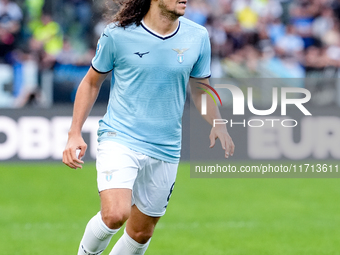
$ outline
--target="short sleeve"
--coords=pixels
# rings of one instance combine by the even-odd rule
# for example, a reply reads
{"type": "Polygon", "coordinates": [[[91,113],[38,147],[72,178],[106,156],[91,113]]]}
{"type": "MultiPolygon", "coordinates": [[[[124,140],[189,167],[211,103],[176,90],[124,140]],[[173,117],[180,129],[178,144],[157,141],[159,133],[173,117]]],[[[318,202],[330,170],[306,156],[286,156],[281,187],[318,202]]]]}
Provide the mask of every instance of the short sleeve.
{"type": "Polygon", "coordinates": [[[110,28],[107,26],[99,39],[97,45],[96,54],[94,58],[92,60],[92,66],[94,70],[100,73],[107,73],[113,70],[115,58],[115,47],[113,39],[111,34],[109,30],[110,28]]]}
{"type": "Polygon", "coordinates": [[[192,70],[190,74],[191,78],[209,78],[211,75],[210,67],[211,61],[211,49],[209,37],[207,30],[202,40],[202,43],[199,57],[192,70]]]}

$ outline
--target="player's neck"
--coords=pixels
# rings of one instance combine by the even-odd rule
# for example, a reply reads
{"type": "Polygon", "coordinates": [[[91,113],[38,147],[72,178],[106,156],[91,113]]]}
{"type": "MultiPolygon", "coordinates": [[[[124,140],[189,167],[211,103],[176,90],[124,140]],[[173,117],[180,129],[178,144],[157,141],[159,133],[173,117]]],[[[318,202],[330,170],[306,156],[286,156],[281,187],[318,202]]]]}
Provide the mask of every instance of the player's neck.
{"type": "Polygon", "coordinates": [[[144,16],[143,20],[147,27],[148,27],[154,31],[161,35],[166,35],[170,34],[176,30],[178,26],[179,22],[178,18],[174,19],[172,19],[163,15],[158,11],[156,9],[150,8],[150,9],[146,15],[144,16]]]}

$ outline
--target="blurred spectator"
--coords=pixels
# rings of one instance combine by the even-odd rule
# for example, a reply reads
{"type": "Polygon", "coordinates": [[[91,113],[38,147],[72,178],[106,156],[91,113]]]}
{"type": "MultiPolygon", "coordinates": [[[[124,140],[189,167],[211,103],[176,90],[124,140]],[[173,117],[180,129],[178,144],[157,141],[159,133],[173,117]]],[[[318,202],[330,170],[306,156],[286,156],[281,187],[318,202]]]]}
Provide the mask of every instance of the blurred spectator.
{"type": "Polygon", "coordinates": [[[304,66],[307,72],[312,72],[310,71],[318,70],[324,67],[325,65],[325,59],[323,58],[321,49],[317,47],[313,46],[310,46],[306,51],[306,53],[304,62],[304,66]]]}
{"type": "Polygon", "coordinates": [[[233,9],[242,28],[246,30],[251,30],[251,31],[255,29],[258,21],[258,13],[255,11],[256,7],[256,1],[246,0],[241,0],[237,1],[234,1],[233,9]]]}
{"type": "Polygon", "coordinates": [[[304,43],[301,37],[296,33],[295,28],[294,26],[290,25],[287,26],[286,34],[282,36],[276,40],[276,45],[278,52],[279,55],[288,55],[296,57],[300,57],[301,54],[304,48],[304,43]]]}
{"type": "Polygon", "coordinates": [[[25,5],[27,9],[27,15],[30,21],[31,20],[36,20],[40,19],[42,12],[43,7],[45,2],[45,0],[25,0],[25,5]]]}
{"type": "Polygon", "coordinates": [[[306,48],[310,46],[314,43],[312,35],[312,27],[314,18],[318,13],[319,12],[318,5],[318,1],[316,0],[298,0],[300,1],[296,1],[292,4],[291,13],[291,21],[294,27],[297,34],[303,39],[304,43],[304,47],[306,48]]]}
{"type": "Polygon", "coordinates": [[[44,13],[41,18],[41,20],[35,23],[32,30],[33,35],[32,40],[33,40],[32,44],[33,50],[38,51],[42,50],[47,54],[51,56],[55,56],[62,50],[63,44],[63,33],[58,23],[53,20],[50,14],[44,13]]]}
{"type": "Polygon", "coordinates": [[[330,3],[332,9],[334,10],[334,13],[338,20],[340,20],[340,0],[333,0],[335,1],[330,1],[331,5],[330,3]]]}
{"type": "Polygon", "coordinates": [[[91,2],[93,1],[87,0],[71,0],[68,2],[71,2],[73,4],[76,21],[79,21],[81,25],[81,34],[84,35],[88,34],[91,31],[89,31],[91,19],[90,20],[91,14],[91,2]]]}
{"type": "Polygon", "coordinates": [[[16,44],[18,36],[20,31],[21,25],[21,21],[23,16],[20,7],[15,3],[9,0],[0,0],[0,61],[5,61],[6,56],[13,50],[16,44]]]}
{"type": "Polygon", "coordinates": [[[27,105],[40,105],[41,93],[39,87],[39,65],[37,57],[28,50],[22,51],[17,51],[14,57],[16,61],[15,69],[17,77],[20,77],[20,83],[17,82],[17,86],[14,94],[16,98],[14,104],[15,107],[18,108],[23,107],[27,105]]]}
{"type": "Polygon", "coordinates": [[[206,24],[209,13],[210,11],[211,13],[209,6],[205,1],[201,0],[194,0],[188,7],[186,11],[186,15],[185,16],[189,19],[199,24],[204,26],[206,24]]]}
{"type": "Polygon", "coordinates": [[[226,56],[227,54],[228,49],[227,44],[227,34],[226,34],[224,29],[223,24],[220,20],[216,19],[215,20],[211,19],[210,18],[207,22],[206,27],[209,33],[211,42],[212,54],[214,56],[226,56]]]}
{"type": "Polygon", "coordinates": [[[279,1],[275,0],[269,0],[265,1],[261,0],[256,1],[262,4],[259,10],[259,12],[260,16],[264,17],[268,20],[270,20],[277,19],[281,17],[283,13],[283,8],[279,1]]]}
{"type": "Polygon", "coordinates": [[[64,16],[61,18],[59,17],[59,21],[62,26],[64,31],[72,41],[77,40],[77,44],[84,44],[80,47],[88,47],[91,40],[92,34],[93,34],[91,21],[93,21],[93,13],[91,10],[91,5],[93,2],[89,0],[62,0],[62,7],[63,13],[60,13],[64,16]]]}
{"type": "Polygon", "coordinates": [[[29,24],[32,31],[32,37],[29,39],[28,46],[22,50],[18,50],[15,55],[14,58],[16,62],[17,73],[21,78],[21,82],[17,84],[16,99],[15,103],[16,107],[22,107],[28,104],[32,105],[45,106],[50,105],[51,97],[49,94],[53,85],[50,77],[54,74],[51,73],[56,61],[57,56],[62,51],[63,45],[63,35],[60,25],[52,20],[51,14],[43,13],[40,20],[34,20],[29,24]]]}
{"type": "Polygon", "coordinates": [[[270,58],[263,62],[263,68],[271,74],[269,77],[282,78],[304,78],[305,76],[305,71],[304,69],[294,57],[288,56],[279,57],[275,56],[275,57],[270,58]]]}
{"type": "Polygon", "coordinates": [[[267,31],[268,35],[270,38],[273,44],[275,45],[281,37],[285,35],[285,32],[286,28],[279,18],[275,19],[274,20],[274,21],[268,24],[267,27],[267,31]]]}
{"type": "Polygon", "coordinates": [[[321,40],[324,45],[336,45],[339,43],[340,39],[340,25],[339,21],[336,21],[332,27],[332,28],[326,31],[325,32],[321,40]]]}
{"type": "Polygon", "coordinates": [[[335,44],[337,45],[333,45],[329,47],[326,51],[326,55],[329,60],[331,61],[331,65],[333,66],[340,67],[340,43],[335,44]]]}
{"type": "Polygon", "coordinates": [[[328,7],[327,7],[323,9],[322,8],[321,15],[317,17],[314,21],[312,25],[312,28],[313,36],[319,40],[320,41],[326,32],[332,29],[334,25],[334,21],[335,17],[334,16],[334,12],[328,7]]]}

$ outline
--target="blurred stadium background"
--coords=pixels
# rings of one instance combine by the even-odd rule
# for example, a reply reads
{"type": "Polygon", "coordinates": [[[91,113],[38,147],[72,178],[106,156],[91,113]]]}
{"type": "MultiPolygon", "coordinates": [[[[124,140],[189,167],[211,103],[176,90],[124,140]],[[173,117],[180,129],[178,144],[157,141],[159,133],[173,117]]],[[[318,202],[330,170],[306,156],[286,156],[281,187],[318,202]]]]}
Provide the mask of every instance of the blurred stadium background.
{"type": "MultiPolygon", "coordinates": [[[[337,78],[340,58],[340,2],[336,0],[238,0],[194,0],[189,2],[186,13],[186,17],[206,27],[210,33],[212,48],[212,78],[232,77],[237,78],[257,77],[274,78],[299,78],[324,76],[330,78],[337,78]]],[[[94,55],[97,41],[107,21],[102,15],[108,10],[104,0],[91,1],[87,0],[17,0],[2,0],[0,7],[1,50],[0,55],[0,107],[13,108],[31,105],[41,107],[49,107],[53,104],[72,102],[79,82],[86,72],[94,55]]],[[[105,102],[105,96],[99,100],[105,102]]]]}
{"type": "MultiPolygon", "coordinates": [[[[86,223],[99,209],[95,177],[96,132],[98,120],[105,112],[109,89],[109,78],[104,82],[97,102],[84,127],[84,136],[89,145],[84,169],[75,171],[69,169],[60,162],[72,116],[72,105],[78,84],[87,71],[95,51],[97,41],[106,23],[103,14],[108,10],[104,0],[91,1],[87,0],[0,0],[0,254],[54,254],[75,254],[86,223]]],[[[257,151],[254,142],[259,136],[266,137],[266,133],[253,133],[248,130],[230,129],[237,148],[232,164],[258,164],[268,159],[273,164],[284,161],[299,164],[298,160],[321,161],[335,165],[340,158],[340,88],[339,79],[340,53],[340,0],[189,0],[186,17],[206,27],[209,31],[212,48],[212,84],[229,81],[244,89],[252,79],[259,81],[266,79],[281,82],[263,86],[256,82],[255,105],[266,108],[271,101],[271,87],[289,86],[304,87],[311,91],[313,100],[307,105],[313,116],[288,138],[289,143],[278,142],[279,134],[269,134],[273,138],[271,146],[264,144],[257,151]],[[302,135],[307,132],[323,139],[322,150],[317,142],[302,146],[302,135]]],[[[208,125],[198,129],[189,121],[192,116],[187,103],[183,120],[183,152],[177,182],[167,214],[160,222],[147,254],[233,254],[238,255],[309,254],[340,254],[340,199],[339,179],[247,179],[190,179],[190,150],[192,133],[197,131],[196,137],[205,138],[208,147],[208,125]]],[[[292,115],[300,121],[303,117],[292,111],[292,115]]],[[[231,100],[222,103],[230,108],[231,100]]],[[[229,98],[221,92],[224,99],[229,98]]]]}

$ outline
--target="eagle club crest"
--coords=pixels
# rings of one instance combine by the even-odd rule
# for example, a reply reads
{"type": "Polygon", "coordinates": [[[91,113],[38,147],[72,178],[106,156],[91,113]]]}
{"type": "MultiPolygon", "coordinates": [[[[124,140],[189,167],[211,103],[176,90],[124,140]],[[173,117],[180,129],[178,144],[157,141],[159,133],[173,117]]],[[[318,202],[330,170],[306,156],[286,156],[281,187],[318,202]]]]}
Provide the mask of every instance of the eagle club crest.
{"type": "Polygon", "coordinates": [[[184,52],[188,50],[190,48],[179,49],[175,48],[171,49],[175,51],[179,54],[177,54],[177,59],[179,63],[182,63],[184,60],[184,52]]]}
{"type": "Polygon", "coordinates": [[[104,171],[102,172],[106,174],[106,179],[108,182],[111,181],[112,177],[112,172],[113,174],[114,170],[107,170],[109,171],[104,171]]]}

